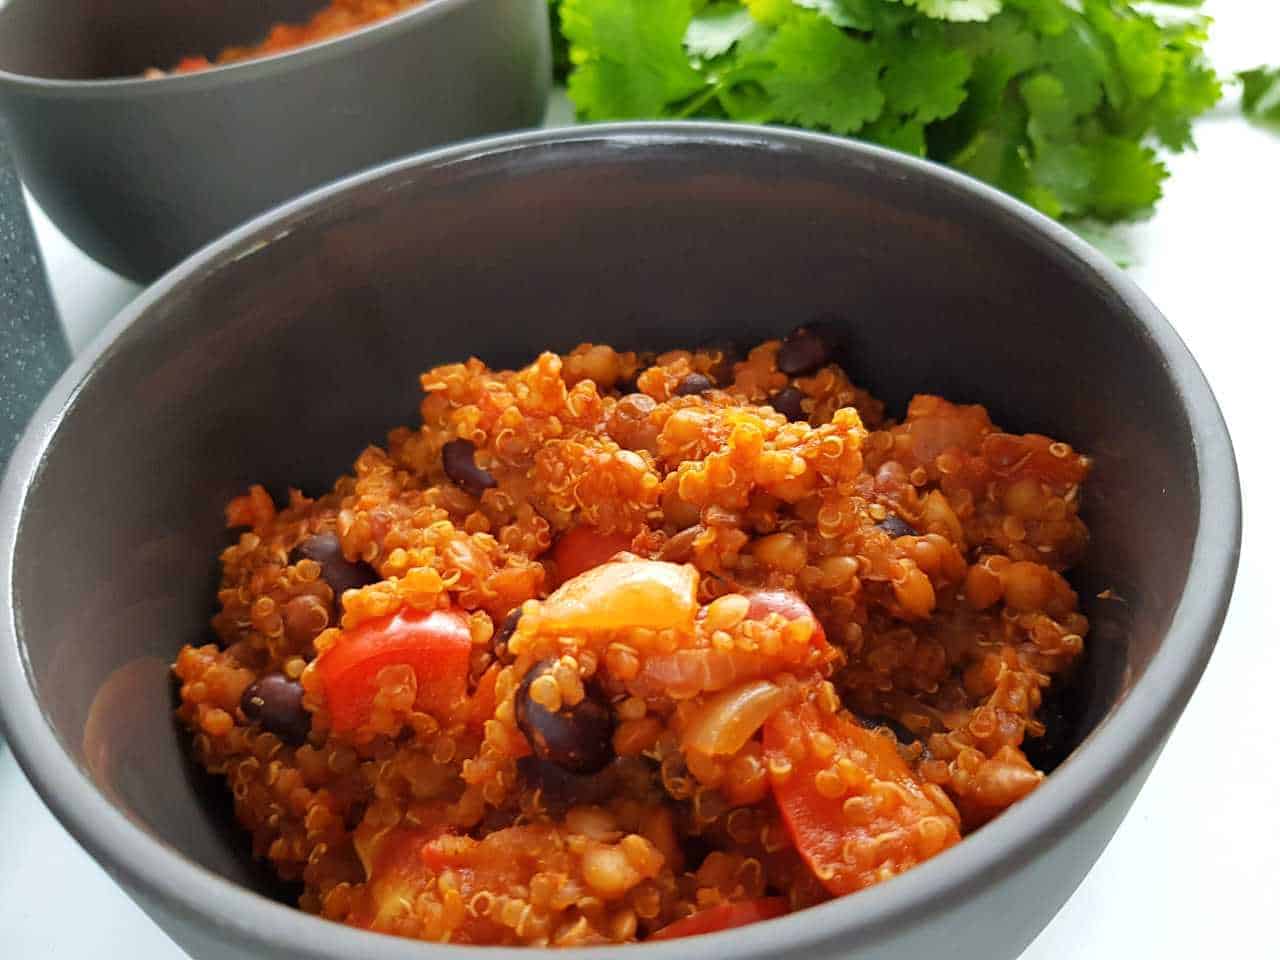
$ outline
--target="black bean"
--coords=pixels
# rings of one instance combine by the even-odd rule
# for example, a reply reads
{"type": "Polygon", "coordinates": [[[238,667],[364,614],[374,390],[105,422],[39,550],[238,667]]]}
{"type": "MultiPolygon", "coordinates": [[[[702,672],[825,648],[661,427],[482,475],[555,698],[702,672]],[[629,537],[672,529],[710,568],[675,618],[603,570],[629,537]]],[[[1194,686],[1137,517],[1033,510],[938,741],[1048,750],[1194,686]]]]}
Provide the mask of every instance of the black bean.
{"type": "Polygon", "coordinates": [[[521,606],[516,606],[505,617],[495,633],[493,639],[494,650],[501,656],[506,644],[514,633],[521,617],[522,611],[521,606]]]}
{"type": "Polygon", "coordinates": [[[342,610],[342,596],[345,591],[378,582],[382,579],[371,565],[362,561],[348,561],[343,555],[340,540],[336,534],[326,532],[313,535],[296,546],[289,556],[289,563],[294,564],[305,558],[315,561],[321,568],[321,578],[333,589],[335,606],[340,614],[342,610]]]}
{"type": "Polygon", "coordinates": [[[831,362],[835,352],[836,338],[834,328],[827,323],[816,323],[797,328],[784,339],[777,355],[776,362],[779,371],[790,376],[798,376],[811,374],[831,362]]]}
{"type": "Polygon", "coordinates": [[[660,782],[658,764],[649,758],[638,756],[616,757],[595,773],[579,774],[568,771],[556,764],[533,756],[525,756],[516,761],[517,772],[525,789],[539,791],[540,808],[559,820],[570,807],[583,805],[607,804],[615,797],[623,796],[643,804],[657,805],[667,799],[660,782]]]}
{"type": "Polygon", "coordinates": [[[613,756],[612,737],[614,723],[612,713],[597,692],[589,687],[583,700],[573,707],[564,706],[554,713],[530,698],[530,688],[534,680],[550,671],[555,660],[544,660],[535,665],[525,676],[517,692],[515,707],[518,725],[530,743],[535,755],[573,773],[588,774],[602,769],[613,756]]]}
{"type": "Polygon", "coordinates": [[[309,733],[311,720],[310,715],[302,704],[303,689],[300,683],[290,680],[281,673],[272,673],[261,678],[246,689],[241,699],[240,708],[248,720],[259,725],[292,746],[299,746],[305,742],[309,733]]]}
{"type": "Polygon", "coordinates": [[[554,816],[561,817],[572,806],[598,804],[608,801],[616,785],[616,778],[609,775],[609,767],[595,774],[583,775],[572,772],[550,761],[534,756],[526,756],[517,760],[517,771],[526,787],[540,792],[542,809],[554,816]]]}
{"type": "Polygon", "coordinates": [[[919,532],[907,522],[894,515],[890,515],[875,525],[879,529],[895,539],[904,536],[918,536],[919,532]]]}
{"type": "Polygon", "coordinates": [[[791,423],[805,420],[806,416],[801,404],[805,398],[805,394],[794,386],[787,386],[769,397],[768,402],[777,412],[782,413],[791,423]]]}
{"type": "Polygon", "coordinates": [[[715,382],[722,386],[727,386],[733,382],[735,364],[740,361],[742,354],[738,346],[730,341],[713,339],[698,346],[698,352],[708,354],[719,354],[719,358],[707,372],[715,382]]]}
{"type": "Polygon", "coordinates": [[[715,385],[711,378],[701,373],[693,372],[684,376],[674,390],[675,396],[683,396],[700,395],[708,390],[712,389],[715,385]]]}
{"type": "Polygon", "coordinates": [[[497,486],[497,482],[490,473],[474,464],[475,448],[471,442],[463,439],[455,439],[445,444],[442,449],[443,468],[448,478],[468,493],[478,497],[486,490],[497,486]]]}

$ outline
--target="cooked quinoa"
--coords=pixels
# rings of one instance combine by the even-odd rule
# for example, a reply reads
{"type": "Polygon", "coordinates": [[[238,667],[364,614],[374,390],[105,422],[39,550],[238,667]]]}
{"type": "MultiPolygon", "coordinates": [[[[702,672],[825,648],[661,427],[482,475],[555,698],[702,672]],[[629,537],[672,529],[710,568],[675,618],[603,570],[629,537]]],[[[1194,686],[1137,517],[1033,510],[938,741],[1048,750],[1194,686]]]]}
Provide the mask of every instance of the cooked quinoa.
{"type": "Polygon", "coordinates": [[[423,373],[422,426],[397,428],[319,498],[292,489],[283,507],[258,485],[226,507],[239,540],[223,552],[215,642],[179,652],[180,721],[192,731],[197,761],[226,780],[255,854],[301,888],[300,907],[335,921],[421,939],[482,944],[581,945],[691,935],[768,918],[866,888],[941,852],[1036,788],[1044,776],[1024,753],[1045,735],[1041,698],[1071,670],[1089,627],[1063,574],[1082,554],[1089,534],[1076,513],[1089,459],[1045,436],[1002,433],[983,408],[918,394],[898,422],[836,365],[831,329],[815,324],[738,356],[727,346],[642,355],[586,343],[564,356],[546,352],[520,371],[493,371],[476,358],[423,373]]]}
{"type": "MultiPolygon", "coordinates": [[[[182,58],[169,73],[191,73],[222,65],[269,56],[343,35],[402,12],[426,0],[331,0],[302,23],[275,22],[261,41],[241,46],[228,46],[221,49],[212,60],[203,55],[190,55],[182,58]]],[[[152,68],[144,74],[152,78],[166,76],[166,71],[152,68]]]]}

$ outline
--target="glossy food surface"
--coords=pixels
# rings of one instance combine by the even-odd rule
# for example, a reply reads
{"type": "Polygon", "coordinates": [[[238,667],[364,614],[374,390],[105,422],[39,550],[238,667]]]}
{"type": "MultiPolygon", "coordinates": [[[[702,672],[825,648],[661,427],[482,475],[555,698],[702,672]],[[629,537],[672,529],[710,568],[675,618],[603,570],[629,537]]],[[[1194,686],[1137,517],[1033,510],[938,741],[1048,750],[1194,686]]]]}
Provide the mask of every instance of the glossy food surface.
{"type": "Polygon", "coordinates": [[[230,501],[225,514],[239,541],[223,552],[215,644],[183,647],[175,667],[198,761],[229,782],[238,819],[281,879],[303,882],[302,908],[358,926],[441,942],[570,946],[691,935],[781,914],[874,885],[942,851],[1035,789],[1044,777],[1023,751],[1047,736],[1038,708],[1056,678],[1060,686],[1083,650],[1088,625],[1063,574],[1084,554],[1089,535],[1078,513],[1090,461],[1060,440],[1002,432],[983,409],[920,393],[897,419],[835,364],[840,335],[828,325],[810,325],[727,358],[722,346],[649,355],[588,343],[515,370],[493,370],[475,358],[422,374],[421,426],[396,428],[327,493],[312,498],[296,488],[279,508],[261,485],[230,501]],[[801,417],[779,413],[769,399],[785,388],[799,393],[801,417]]]}

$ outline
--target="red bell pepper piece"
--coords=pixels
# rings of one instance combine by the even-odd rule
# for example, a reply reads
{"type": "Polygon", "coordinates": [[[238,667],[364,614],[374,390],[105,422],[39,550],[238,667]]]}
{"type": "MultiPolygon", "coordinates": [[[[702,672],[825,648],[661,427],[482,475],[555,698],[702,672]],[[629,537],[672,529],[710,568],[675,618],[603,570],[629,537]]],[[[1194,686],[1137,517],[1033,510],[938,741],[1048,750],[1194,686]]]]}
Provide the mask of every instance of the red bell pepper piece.
{"type": "Polygon", "coordinates": [[[465,701],[472,643],[467,617],[454,610],[417,611],[407,608],[391,615],[368,620],[349,630],[317,659],[316,668],[322,681],[334,731],[341,733],[354,731],[368,722],[377,690],[376,677],[386,666],[407,665],[413,669],[417,683],[416,708],[445,719],[465,701]]]}
{"type": "Polygon", "coordinates": [[[607,562],[615,555],[630,548],[633,537],[620,533],[603,534],[589,526],[579,525],[570,529],[560,536],[551,551],[551,557],[556,567],[557,583],[563,583],[588,570],[607,562]]]}
{"type": "Polygon", "coordinates": [[[780,897],[769,897],[743,901],[725,903],[700,911],[660,929],[650,936],[649,940],[671,939],[715,932],[781,916],[789,912],[786,900],[780,897]]]}

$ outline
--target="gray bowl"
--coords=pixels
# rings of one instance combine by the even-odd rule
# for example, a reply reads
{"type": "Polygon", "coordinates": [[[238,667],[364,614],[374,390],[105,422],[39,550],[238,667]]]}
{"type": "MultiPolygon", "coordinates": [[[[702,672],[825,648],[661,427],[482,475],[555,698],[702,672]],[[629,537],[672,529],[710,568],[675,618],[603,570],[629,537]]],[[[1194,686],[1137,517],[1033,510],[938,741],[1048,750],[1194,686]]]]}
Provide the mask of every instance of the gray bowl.
{"type": "Polygon", "coordinates": [[[628,947],[625,955],[660,960],[682,957],[1002,960],[1017,955],[1069,896],[1122,820],[1205,666],[1227,608],[1240,542],[1240,500],[1230,440],[1211,392],[1181,341],[1131,282],[1068,232],[1002,195],[945,169],[849,141],[744,126],[635,124],[548,132],[484,141],[406,160],[312,194],[251,223],[179,266],[121,314],[60,382],[16,454],[0,498],[0,711],[18,759],[56,816],[160,925],[197,959],[529,960],[529,950],[425,946],[330,924],[278,903],[226,818],[224,790],[193,772],[171,718],[172,686],[165,669],[181,643],[206,639],[224,501],[253,481],[320,491],[389,426],[416,421],[418,370],[472,354],[506,365],[587,339],[657,349],[723,335],[752,341],[824,313],[838,317],[848,335],[850,372],[899,410],[917,389],[986,404],[1009,429],[1047,431],[1097,456],[1085,504],[1095,540],[1076,581],[1093,624],[1083,676],[1070,701],[1078,747],[1032,795],[964,842],[900,878],[802,913],[702,940],[628,947]]]}
{"type": "Polygon", "coordinates": [[[270,57],[157,80],[140,77],[148,66],[168,67],[189,54],[213,55],[225,45],[250,43],[276,21],[301,21],[324,0],[23,0],[0,4],[0,111],[25,183],[58,227],[91,257],[131,279],[148,282],[195,249],[248,218],[299,193],[370,166],[451,141],[539,124],[550,85],[550,49],[546,0],[435,0],[353,33],[270,57]]]}

